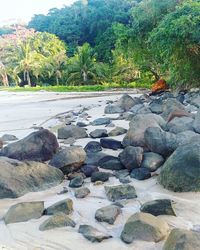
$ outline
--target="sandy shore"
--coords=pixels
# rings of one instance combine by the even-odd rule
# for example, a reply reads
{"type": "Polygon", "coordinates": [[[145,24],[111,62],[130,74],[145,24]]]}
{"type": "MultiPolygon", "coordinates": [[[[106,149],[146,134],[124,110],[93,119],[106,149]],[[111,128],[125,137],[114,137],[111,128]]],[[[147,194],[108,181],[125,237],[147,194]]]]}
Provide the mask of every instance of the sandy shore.
{"type": "MultiPolygon", "coordinates": [[[[45,201],[45,207],[65,198],[71,198],[74,202],[74,212],[71,217],[77,224],[75,229],[68,228],[56,229],[44,232],[38,230],[40,224],[47,218],[45,216],[38,220],[33,220],[23,223],[10,224],[7,227],[1,219],[0,223],[0,244],[18,250],[34,250],[38,249],[49,250],[105,250],[109,249],[116,250],[161,250],[164,242],[156,243],[137,241],[130,245],[126,245],[119,238],[121,232],[124,224],[127,218],[139,210],[141,204],[147,201],[160,198],[168,198],[173,200],[177,217],[171,216],[162,216],[169,224],[171,228],[176,227],[190,229],[200,227],[200,193],[173,193],[162,188],[157,182],[156,176],[152,178],[144,181],[132,180],[131,184],[135,187],[138,198],[133,200],[124,201],[126,205],[122,214],[119,215],[114,225],[109,225],[105,223],[99,223],[95,221],[94,216],[97,209],[106,205],[110,204],[105,195],[104,186],[95,186],[86,180],[85,186],[89,187],[91,193],[86,199],[76,199],[71,188],[67,194],[61,195],[56,194],[63,189],[61,188],[69,184],[66,182],[49,190],[40,192],[27,194],[17,199],[5,199],[0,201],[0,218],[2,218],[10,206],[16,203],[24,201],[45,201]],[[76,232],[80,224],[89,224],[99,229],[112,235],[114,238],[98,243],[91,243],[76,232]]],[[[11,133],[21,138],[33,131],[32,126],[40,126],[42,123],[45,128],[54,130],[53,126],[58,126],[61,124],[55,119],[47,120],[59,113],[71,110],[80,110],[80,105],[93,107],[87,113],[91,116],[90,121],[103,116],[106,100],[117,100],[121,95],[121,93],[113,95],[106,93],[106,96],[94,97],[90,94],[78,94],[78,97],[85,96],[85,99],[77,98],[76,94],[65,94],[47,93],[43,92],[39,93],[12,93],[0,92],[0,105],[1,109],[0,128],[0,136],[6,133],[11,133]]],[[[117,126],[128,128],[128,122],[123,120],[117,120],[113,122],[117,126]]],[[[84,146],[91,138],[77,140],[76,145],[80,145],[84,146]]],[[[112,178],[105,185],[120,184],[116,178],[112,178]]],[[[118,155],[120,151],[103,150],[107,153],[118,155]]],[[[94,127],[88,126],[88,132],[94,130],[94,127]]],[[[114,137],[120,140],[123,136],[114,137]]],[[[100,126],[97,128],[104,128],[104,126],[100,126]]],[[[112,129],[107,127],[108,131],[112,129]]],[[[116,118],[116,115],[111,116],[116,118]]]]}

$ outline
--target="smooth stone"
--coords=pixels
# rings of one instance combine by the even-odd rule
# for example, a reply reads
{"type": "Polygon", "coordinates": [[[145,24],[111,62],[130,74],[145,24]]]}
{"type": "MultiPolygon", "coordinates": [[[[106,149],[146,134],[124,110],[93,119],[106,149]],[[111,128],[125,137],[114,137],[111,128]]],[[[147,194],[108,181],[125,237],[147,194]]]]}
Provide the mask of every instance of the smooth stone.
{"type": "Polygon", "coordinates": [[[121,234],[121,238],[125,243],[129,244],[136,240],[152,242],[158,242],[162,240],[167,236],[169,229],[169,227],[167,223],[161,219],[154,216],[150,214],[144,213],[136,213],[129,218],[125,224],[125,225],[121,234]]]}
{"type": "Polygon", "coordinates": [[[106,129],[97,129],[93,131],[90,133],[91,138],[95,138],[93,139],[97,138],[108,137],[108,134],[106,129]]]}
{"type": "Polygon", "coordinates": [[[100,143],[103,148],[114,149],[112,150],[122,149],[123,147],[121,142],[117,140],[108,138],[104,138],[100,140],[100,143]]]}
{"type": "Polygon", "coordinates": [[[103,207],[97,210],[95,214],[95,219],[100,222],[105,222],[109,224],[113,225],[117,217],[121,212],[121,210],[118,206],[112,205],[108,205],[110,206],[103,207]]]}
{"type": "Polygon", "coordinates": [[[87,144],[84,149],[86,153],[94,153],[102,151],[102,148],[100,143],[95,141],[91,141],[88,143],[87,144]]]}
{"type": "Polygon", "coordinates": [[[148,152],[144,153],[144,155],[143,160],[141,166],[142,168],[146,168],[150,170],[151,172],[155,171],[159,168],[161,167],[164,162],[164,158],[160,155],[152,152],[148,152]]]}
{"type": "Polygon", "coordinates": [[[20,222],[24,222],[33,219],[37,219],[41,217],[43,213],[44,209],[44,202],[42,201],[40,202],[25,202],[19,203],[15,205],[11,206],[7,212],[4,217],[5,224],[15,223],[20,222]]]}
{"type": "Polygon", "coordinates": [[[124,169],[124,167],[121,163],[118,157],[110,156],[112,155],[108,155],[99,160],[98,164],[100,168],[111,170],[119,170],[124,169]]]}
{"type": "Polygon", "coordinates": [[[85,138],[89,137],[88,136],[86,131],[85,128],[83,128],[78,126],[72,125],[68,125],[65,127],[59,128],[58,131],[58,139],[67,139],[72,137],[76,139],[85,138]]]}
{"type": "Polygon", "coordinates": [[[116,105],[110,104],[109,104],[105,107],[104,112],[106,114],[114,114],[121,113],[125,110],[120,107],[116,105]]]}
{"type": "Polygon", "coordinates": [[[99,118],[97,119],[90,123],[92,124],[90,125],[97,126],[110,124],[111,120],[110,118],[99,118]]]}
{"type": "Polygon", "coordinates": [[[90,190],[86,187],[81,188],[77,189],[75,191],[75,197],[78,198],[84,198],[88,195],[90,194],[90,190]]]}
{"type": "Polygon", "coordinates": [[[67,215],[63,213],[59,213],[52,216],[46,220],[40,225],[39,230],[41,231],[45,231],[50,230],[55,228],[66,227],[72,227],[74,228],[76,224],[73,220],[70,219],[67,215]]]}
{"type": "Polygon", "coordinates": [[[126,185],[108,186],[103,187],[105,188],[106,195],[109,200],[113,202],[125,199],[132,199],[137,198],[136,192],[134,187],[128,184],[126,185]]]}
{"type": "Polygon", "coordinates": [[[44,214],[47,215],[54,215],[62,212],[63,213],[67,214],[68,215],[72,213],[73,211],[73,202],[72,200],[67,198],[67,199],[62,200],[52,205],[45,209],[44,214]]]}
{"type": "Polygon", "coordinates": [[[81,234],[87,239],[92,242],[102,242],[102,241],[113,237],[109,235],[100,231],[89,225],[80,225],[78,232],[81,234]]]}
{"type": "Polygon", "coordinates": [[[109,180],[110,174],[106,172],[94,172],[91,177],[91,182],[93,182],[100,181],[105,182],[109,180]]]}
{"type": "Polygon", "coordinates": [[[142,168],[133,169],[130,175],[130,177],[138,180],[145,180],[151,178],[151,173],[149,169],[145,168],[140,167],[142,168]]]}
{"type": "Polygon", "coordinates": [[[176,215],[173,208],[172,201],[168,199],[157,199],[159,200],[155,200],[144,203],[141,207],[140,210],[145,213],[149,213],[155,216],[164,215],[169,215],[176,216],[176,215]]]}
{"type": "Polygon", "coordinates": [[[84,180],[82,176],[78,176],[74,178],[70,181],[69,186],[69,187],[74,188],[78,188],[82,186],[84,182],[84,180]]]}
{"type": "Polygon", "coordinates": [[[96,165],[92,165],[86,164],[88,165],[84,165],[82,166],[80,171],[87,177],[91,177],[91,176],[94,172],[98,172],[99,170],[99,169],[96,165]]]}
{"type": "Polygon", "coordinates": [[[116,127],[116,128],[112,130],[107,134],[110,136],[117,136],[122,135],[126,133],[127,133],[127,129],[125,129],[121,127],[116,127]]]}

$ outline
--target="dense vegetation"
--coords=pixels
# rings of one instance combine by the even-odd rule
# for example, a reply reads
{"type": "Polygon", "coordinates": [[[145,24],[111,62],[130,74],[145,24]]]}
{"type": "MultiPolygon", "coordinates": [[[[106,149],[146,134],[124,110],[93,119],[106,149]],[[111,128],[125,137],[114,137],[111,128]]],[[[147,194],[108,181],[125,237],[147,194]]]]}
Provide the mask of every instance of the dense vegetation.
{"type": "Polygon", "coordinates": [[[0,80],[3,85],[17,84],[22,85],[27,84],[32,85],[36,84],[61,85],[86,85],[115,83],[128,86],[135,82],[137,86],[143,83],[147,84],[164,77],[170,85],[180,87],[199,86],[200,80],[200,0],[169,0],[165,1],[155,0],[83,0],[75,2],[72,6],[59,9],[51,9],[47,15],[37,15],[33,17],[27,28],[23,27],[13,28],[0,28],[0,75],[0,80]]]}

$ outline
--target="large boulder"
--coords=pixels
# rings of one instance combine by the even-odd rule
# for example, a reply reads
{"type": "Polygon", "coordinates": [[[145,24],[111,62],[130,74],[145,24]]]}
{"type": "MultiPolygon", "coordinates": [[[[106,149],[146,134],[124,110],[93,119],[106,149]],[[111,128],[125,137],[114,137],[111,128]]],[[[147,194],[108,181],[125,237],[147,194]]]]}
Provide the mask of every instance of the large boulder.
{"type": "Polygon", "coordinates": [[[124,242],[129,244],[133,242],[135,240],[149,241],[158,242],[162,240],[167,236],[169,229],[168,225],[165,221],[150,214],[144,213],[136,213],[129,218],[126,223],[121,234],[121,238],[124,242]]]}
{"type": "Polygon", "coordinates": [[[200,233],[198,232],[191,231],[182,229],[174,228],[170,233],[163,247],[163,250],[200,250],[200,233]]]}
{"type": "Polygon", "coordinates": [[[143,148],[139,147],[128,146],[119,154],[119,158],[121,162],[125,167],[126,168],[130,171],[135,168],[139,168],[142,162],[143,158],[143,148]]]}
{"type": "Polygon", "coordinates": [[[45,129],[42,129],[42,130],[35,132],[32,133],[23,139],[16,142],[10,144],[3,148],[0,153],[1,156],[5,156],[11,158],[20,160],[41,161],[41,162],[46,161],[51,159],[58,149],[59,146],[57,141],[56,136],[49,131],[45,129]]]}
{"type": "Polygon", "coordinates": [[[185,131],[177,134],[176,137],[177,142],[177,146],[180,146],[186,144],[191,143],[198,140],[199,142],[200,140],[200,134],[196,133],[193,131],[187,130],[189,131],[185,131]]]}
{"type": "Polygon", "coordinates": [[[118,106],[125,111],[126,111],[130,110],[133,106],[140,103],[140,102],[139,98],[133,98],[129,95],[128,94],[124,94],[119,100],[118,102],[118,106]]]}
{"type": "Polygon", "coordinates": [[[149,127],[151,128],[147,128],[144,135],[145,141],[145,143],[147,147],[150,151],[161,155],[165,157],[167,157],[171,154],[172,154],[175,149],[176,149],[178,145],[177,142],[176,135],[172,133],[163,131],[163,130],[157,127],[149,127]]]}
{"type": "Polygon", "coordinates": [[[123,109],[117,105],[109,104],[105,107],[104,113],[107,114],[112,114],[121,113],[125,110],[123,109]]]}
{"type": "Polygon", "coordinates": [[[4,220],[6,224],[8,224],[12,223],[23,222],[33,219],[37,219],[41,217],[43,213],[44,209],[44,202],[40,201],[42,202],[27,202],[19,203],[10,207],[6,214],[5,213],[4,220]]]}
{"type": "Polygon", "coordinates": [[[136,146],[145,147],[146,145],[145,146],[144,134],[147,128],[152,127],[156,127],[160,128],[165,126],[165,122],[161,116],[153,114],[139,114],[135,116],[134,117],[130,123],[130,127],[125,137],[124,138],[122,143],[124,147],[129,146],[136,146]]]}
{"type": "Polygon", "coordinates": [[[178,147],[175,151],[167,160],[162,167],[161,172],[159,178],[159,182],[166,188],[173,191],[177,192],[200,191],[200,142],[198,141],[191,142],[193,143],[183,145],[178,147]]]}
{"type": "Polygon", "coordinates": [[[59,128],[58,131],[58,139],[62,139],[75,138],[75,139],[84,138],[88,137],[86,130],[87,129],[78,126],[72,125],[68,125],[65,127],[59,128]]]}
{"type": "Polygon", "coordinates": [[[50,165],[60,169],[63,173],[67,174],[77,170],[81,168],[81,166],[85,163],[86,157],[86,153],[83,148],[75,146],[71,147],[68,147],[62,150],[56,154],[54,156],[50,162],[50,165]]]}
{"type": "Polygon", "coordinates": [[[92,242],[100,242],[107,239],[111,238],[113,237],[109,235],[100,231],[93,227],[89,225],[80,225],[78,232],[81,234],[87,239],[92,242]]]}
{"type": "Polygon", "coordinates": [[[0,157],[0,198],[16,198],[25,194],[29,192],[34,192],[44,190],[60,184],[63,181],[64,177],[63,173],[60,170],[42,163],[36,162],[23,162],[16,160],[11,159],[4,157],[0,157]]]}
{"type": "Polygon", "coordinates": [[[185,109],[184,105],[174,98],[167,98],[167,99],[163,101],[162,106],[162,112],[163,110],[162,117],[166,120],[167,120],[171,112],[180,111],[185,111],[185,109]]]}
{"type": "Polygon", "coordinates": [[[121,211],[120,207],[113,205],[108,205],[110,206],[103,207],[97,210],[95,214],[95,219],[100,222],[105,222],[112,225],[115,221],[117,217],[121,212],[121,211]]]}
{"type": "Polygon", "coordinates": [[[127,184],[127,185],[107,186],[103,187],[105,188],[106,195],[109,200],[114,202],[117,201],[125,199],[130,199],[137,198],[136,192],[134,187],[131,185],[127,184]]]}
{"type": "Polygon", "coordinates": [[[63,213],[58,213],[60,214],[56,214],[52,216],[46,220],[40,225],[39,230],[42,231],[50,230],[55,228],[66,227],[75,227],[75,225],[76,225],[74,221],[70,219],[67,215],[63,213]]]}

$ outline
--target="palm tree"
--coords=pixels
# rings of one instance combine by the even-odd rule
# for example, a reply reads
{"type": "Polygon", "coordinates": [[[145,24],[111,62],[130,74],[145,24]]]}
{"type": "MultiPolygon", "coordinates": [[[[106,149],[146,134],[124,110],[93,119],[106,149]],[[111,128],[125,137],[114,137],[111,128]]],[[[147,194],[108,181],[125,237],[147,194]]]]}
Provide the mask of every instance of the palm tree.
{"type": "Polygon", "coordinates": [[[9,86],[8,77],[7,70],[3,63],[0,61],[0,79],[4,87],[5,86],[9,86]]]}
{"type": "Polygon", "coordinates": [[[68,83],[85,85],[86,84],[97,81],[97,80],[99,73],[97,69],[97,64],[94,56],[92,56],[92,50],[89,44],[85,43],[82,47],[79,47],[77,52],[73,58],[72,57],[68,66],[68,72],[69,76],[67,81],[68,83]]]}

